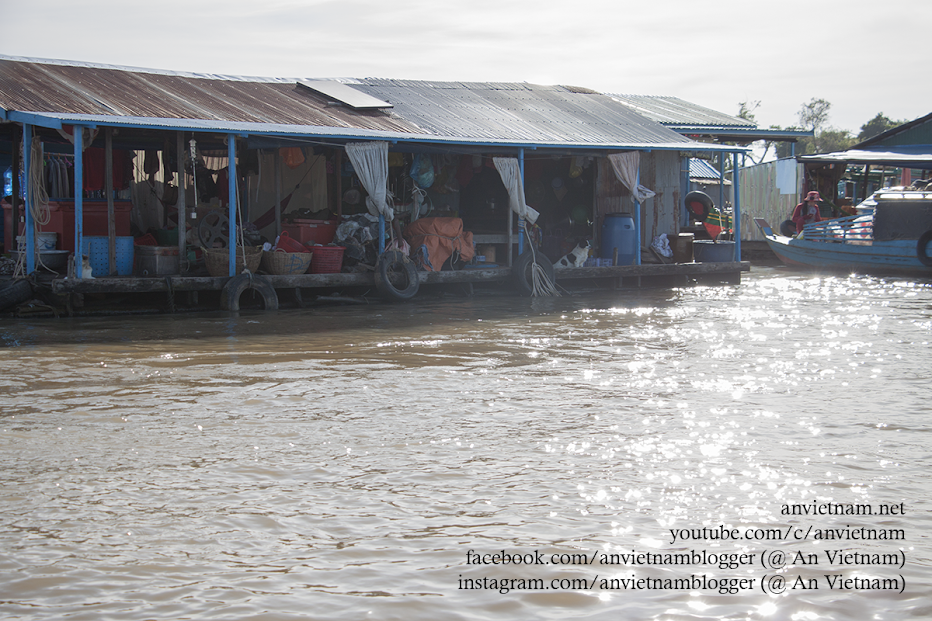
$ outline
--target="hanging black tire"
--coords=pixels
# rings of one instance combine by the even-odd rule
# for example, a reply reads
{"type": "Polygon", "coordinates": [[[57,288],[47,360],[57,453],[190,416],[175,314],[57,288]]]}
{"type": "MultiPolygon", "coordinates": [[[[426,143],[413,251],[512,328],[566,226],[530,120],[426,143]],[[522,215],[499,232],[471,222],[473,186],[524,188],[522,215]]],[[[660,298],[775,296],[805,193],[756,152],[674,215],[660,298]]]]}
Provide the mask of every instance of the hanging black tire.
{"type": "Polygon", "coordinates": [[[27,280],[21,279],[17,279],[0,286],[0,310],[21,304],[32,298],[33,294],[31,283],[27,280]]]}
{"type": "Polygon", "coordinates": [[[533,267],[535,257],[536,262],[542,269],[551,283],[555,283],[554,269],[552,264],[544,254],[540,252],[533,253],[529,250],[518,256],[512,268],[512,275],[514,284],[520,294],[526,296],[532,296],[534,292],[533,267]]]}
{"type": "Polygon", "coordinates": [[[917,257],[922,264],[926,266],[932,267],[932,258],[930,258],[926,250],[928,245],[932,239],[932,229],[922,234],[919,238],[917,244],[917,257]]]}
{"type": "Polygon", "coordinates": [[[713,206],[713,201],[708,195],[700,191],[692,191],[687,194],[684,200],[687,210],[693,218],[701,222],[705,221],[709,214],[713,206]]]}
{"type": "Polygon", "coordinates": [[[395,250],[391,250],[382,254],[377,261],[374,278],[376,288],[380,295],[388,301],[402,301],[412,299],[417,293],[419,289],[419,279],[416,267],[413,261],[405,256],[403,252],[395,250]]]}
{"type": "Polygon", "coordinates": [[[250,289],[255,290],[262,298],[265,311],[278,310],[279,303],[276,291],[267,278],[261,275],[245,274],[240,274],[233,277],[225,283],[221,292],[220,306],[222,310],[235,311],[240,311],[240,299],[243,293],[250,289]]]}

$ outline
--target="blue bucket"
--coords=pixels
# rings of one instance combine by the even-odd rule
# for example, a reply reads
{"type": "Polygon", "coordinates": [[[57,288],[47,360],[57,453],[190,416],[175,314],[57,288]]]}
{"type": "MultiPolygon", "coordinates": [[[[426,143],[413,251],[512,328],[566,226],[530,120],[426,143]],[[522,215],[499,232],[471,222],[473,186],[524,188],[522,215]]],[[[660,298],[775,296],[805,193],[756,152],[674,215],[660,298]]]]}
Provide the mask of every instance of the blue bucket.
{"type": "Polygon", "coordinates": [[[602,226],[601,247],[601,258],[612,260],[616,247],[618,251],[617,265],[630,265],[634,263],[636,252],[636,234],[634,221],[631,215],[626,213],[610,213],[605,215],[602,226]]]}
{"type": "MultiPolygon", "coordinates": [[[[82,254],[87,255],[95,277],[101,277],[109,275],[109,242],[107,236],[85,236],[82,240],[82,254]]],[[[134,253],[134,238],[130,236],[116,236],[115,241],[115,254],[117,275],[124,276],[131,275],[133,271],[134,253]]]]}

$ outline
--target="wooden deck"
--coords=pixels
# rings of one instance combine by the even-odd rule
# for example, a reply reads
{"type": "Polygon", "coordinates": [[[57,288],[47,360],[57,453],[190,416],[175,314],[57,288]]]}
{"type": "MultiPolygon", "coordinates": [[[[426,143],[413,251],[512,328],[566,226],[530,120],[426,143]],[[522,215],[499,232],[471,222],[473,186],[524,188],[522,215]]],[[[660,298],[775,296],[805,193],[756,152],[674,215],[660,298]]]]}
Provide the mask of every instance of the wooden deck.
{"type": "MultiPolygon", "coordinates": [[[[56,293],[142,293],[222,290],[229,277],[219,277],[171,275],[158,277],[106,277],[89,279],[59,278],[52,280],[52,290],[56,293]]],[[[624,266],[567,268],[558,269],[555,273],[557,284],[575,280],[594,279],[668,278],[675,277],[707,277],[740,278],[740,273],[750,271],[750,262],[716,263],[699,263],[628,265],[624,266]]],[[[374,283],[372,273],[335,274],[261,275],[276,289],[313,289],[371,287],[374,283]]],[[[511,267],[491,268],[419,273],[420,283],[426,285],[449,283],[470,283],[506,281],[511,277],[511,267]]]]}

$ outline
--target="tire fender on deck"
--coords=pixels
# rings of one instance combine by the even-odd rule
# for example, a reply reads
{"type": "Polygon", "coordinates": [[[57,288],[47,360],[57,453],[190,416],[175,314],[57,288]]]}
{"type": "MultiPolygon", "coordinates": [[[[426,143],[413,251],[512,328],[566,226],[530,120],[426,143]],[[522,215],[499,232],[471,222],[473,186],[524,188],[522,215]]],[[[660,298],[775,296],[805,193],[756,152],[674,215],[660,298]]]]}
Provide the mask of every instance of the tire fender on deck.
{"type": "Polygon", "coordinates": [[[220,306],[222,310],[240,311],[240,299],[243,293],[250,289],[254,290],[262,297],[265,310],[277,310],[279,305],[277,294],[274,288],[266,277],[253,274],[240,274],[231,278],[225,283],[221,292],[220,306]]]}
{"type": "Polygon", "coordinates": [[[553,265],[541,252],[532,253],[529,249],[516,258],[512,268],[512,275],[515,286],[521,295],[526,296],[532,296],[534,291],[533,268],[533,263],[536,262],[543,270],[547,277],[552,283],[556,283],[553,265]]]}
{"type": "Polygon", "coordinates": [[[917,241],[917,257],[922,264],[927,266],[932,267],[932,259],[927,252],[927,248],[932,238],[932,229],[922,234],[917,241]]]}
{"type": "Polygon", "coordinates": [[[412,299],[418,292],[420,283],[415,264],[402,251],[390,250],[383,253],[378,259],[374,275],[374,281],[376,288],[382,297],[389,301],[400,301],[412,299]]]}
{"type": "Polygon", "coordinates": [[[22,279],[16,279],[0,285],[0,311],[9,307],[21,304],[29,300],[33,294],[32,285],[28,280],[22,279]]]}

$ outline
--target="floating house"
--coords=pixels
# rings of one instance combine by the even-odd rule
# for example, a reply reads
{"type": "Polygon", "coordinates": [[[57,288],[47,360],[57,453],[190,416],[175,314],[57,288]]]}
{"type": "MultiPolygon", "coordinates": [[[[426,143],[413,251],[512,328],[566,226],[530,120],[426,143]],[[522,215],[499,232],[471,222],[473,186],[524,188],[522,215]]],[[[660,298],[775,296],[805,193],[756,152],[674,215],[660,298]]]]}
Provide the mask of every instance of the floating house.
{"type": "Polygon", "coordinates": [[[895,178],[894,182],[907,187],[914,180],[913,171],[918,171],[919,178],[928,177],[932,168],[932,113],[900,125],[853,146],[845,151],[801,156],[796,157],[805,167],[807,178],[811,180],[811,189],[818,190],[825,197],[837,204],[846,199],[855,203],[863,200],[889,183],[891,177],[895,178]]]}
{"type": "Polygon", "coordinates": [[[0,167],[13,167],[12,190],[3,205],[6,249],[19,256],[24,274],[47,279],[57,294],[110,293],[219,292],[222,307],[237,308],[241,290],[256,289],[268,309],[278,305],[277,290],[370,287],[379,280],[375,263],[387,244],[400,248],[406,226],[428,218],[458,220],[485,262],[445,269],[431,261],[416,276],[418,283],[505,281],[515,277],[514,262],[530,250],[552,261],[588,240],[597,262],[556,271],[556,281],[598,277],[615,284],[651,277],[681,279],[711,274],[735,281],[749,266],[739,261],[719,263],[646,264],[647,246],[660,234],[676,234],[680,229],[691,158],[737,161],[745,146],[697,141],[648,117],[614,97],[583,88],[512,83],[475,83],[361,79],[321,80],[210,75],[0,56],[0,167]],[[293,238],[330,261],[297,274],[249,269],[248,279],[235,279],[250,261],[242,248],[284,242],[293,238]],[[606,221],[622,213],[628,215],[635,231],[623,257],[602,238],[606,221]],[[52,270],[42,258],[69,257],[52,270]]]}

